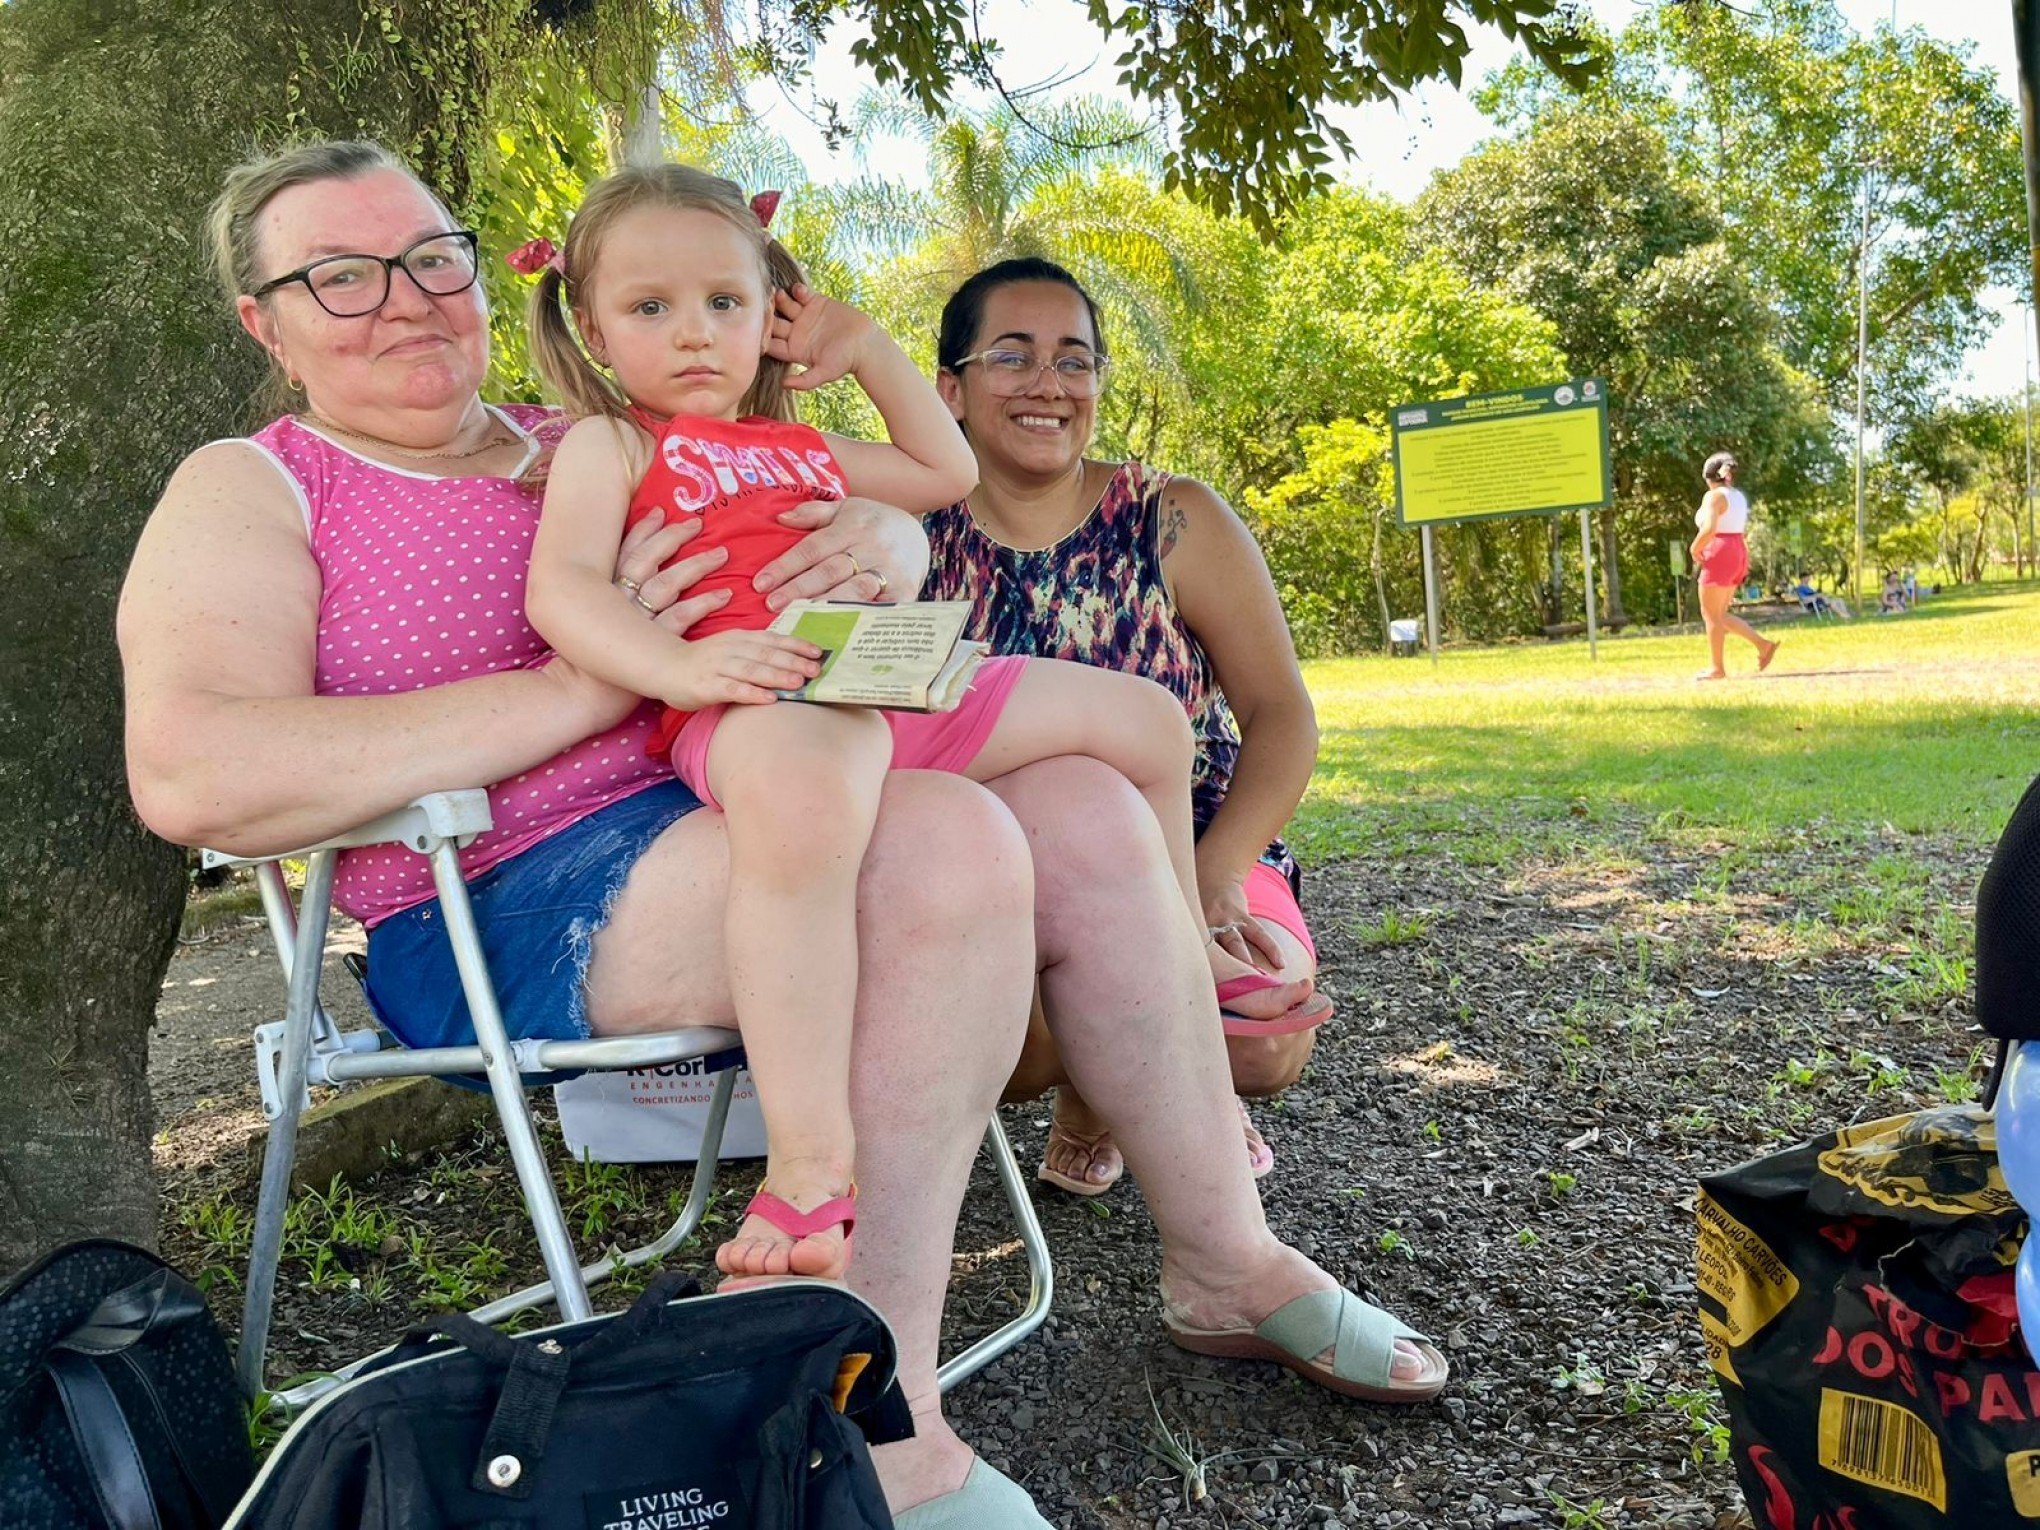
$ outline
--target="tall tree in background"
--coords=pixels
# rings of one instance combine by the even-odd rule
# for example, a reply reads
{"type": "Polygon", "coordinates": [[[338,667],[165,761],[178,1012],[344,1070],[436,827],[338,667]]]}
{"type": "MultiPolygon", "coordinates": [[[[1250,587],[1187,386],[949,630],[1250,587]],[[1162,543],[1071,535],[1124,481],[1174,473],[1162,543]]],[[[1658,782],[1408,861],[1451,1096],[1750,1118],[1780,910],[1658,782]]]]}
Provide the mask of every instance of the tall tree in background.
{"type": "MultiPolygon", "coordinates": [[[[1598,517],[1609,620],[1626,620],[1621,530],[1626,524],[1642,544],[1675,534],[1698,494],[1697,464],[1711,450],[1731,445],[1774,483],[1787,480],[1820,445],[1820,424],[1807,387],[1776,353],[1774,320],[1722,240],[1722,226],[1703,191],[1676,172],[1659,131],[1638,119],[1597,106],[1557,102],[1523,136],[1489,144],[1435,179],[1418,204],[1420,244],[1552,320],[1571,372],[1608,379],[1615,507],[1598,517]]],[[[1656,580],[1654,559],[1638,566],[1656,580]]]]}
{"type": "MultiPolygon", "coordinates": [[[[1983,300],[1988,286],[2024,284],[2028,273],[2017,117],[1989,70],[1972,64],[1967,46],[1932,39],[1920,28],[1862,34],[1846,24],[1833,0],[1758,0],[1752,5],[1664,5],[1648,8],[1616,38],[1596,44],[1610,65],[1579,98],[1593,111],[1622,113],[1653,124],[1664,137],[1676,168],[1721,221],[1723,238],[1761,297],[1779,314],[1778,345],[1792,365],[1815,379],[1831,407],[1854,410],[1858,266],[1867,261],[1873,419],[1898,419],[1927,407],[1994,321],[1983,300]]],[[[1548,76],[1511,66],[1480,96],[1483,108],[1519,131],[1544,120],[1574,95],[1548,76]]]]}

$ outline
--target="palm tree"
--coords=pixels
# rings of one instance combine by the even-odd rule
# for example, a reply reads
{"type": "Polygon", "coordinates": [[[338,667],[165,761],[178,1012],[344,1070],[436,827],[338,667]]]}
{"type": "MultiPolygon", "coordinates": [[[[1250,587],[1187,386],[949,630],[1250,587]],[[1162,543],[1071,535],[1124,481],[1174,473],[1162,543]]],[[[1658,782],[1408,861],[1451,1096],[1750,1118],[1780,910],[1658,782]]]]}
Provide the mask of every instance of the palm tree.
{"type": "Polygon", "coordinates": [[[884,263],[873,273],[871,298],[908,333],[932,334],[934,314],[947,294],[973,272],[1002,259],[1035,255],[1064,265],[1086,286],[1120,329],[1157,362],[1169,357],[1166,298],[1195,309],[1198,288],[1192,267],[1159,221],[1128,213],[1123,200],[1095,196],[1092,178],[1102,173],[1156,176],[1163,156],[1148,127],[1116,106],[1089,98],[1017,109],[1009,100],[983,113],[960,112],[937,122],[898,97],[870,96],[860,103],[853,122],[860,160],[868,166],[902,137],[919,146],[929,173],[925,190],[878,174],[820,193],[833,201],[847,253],[864,264],[884,263]]]}

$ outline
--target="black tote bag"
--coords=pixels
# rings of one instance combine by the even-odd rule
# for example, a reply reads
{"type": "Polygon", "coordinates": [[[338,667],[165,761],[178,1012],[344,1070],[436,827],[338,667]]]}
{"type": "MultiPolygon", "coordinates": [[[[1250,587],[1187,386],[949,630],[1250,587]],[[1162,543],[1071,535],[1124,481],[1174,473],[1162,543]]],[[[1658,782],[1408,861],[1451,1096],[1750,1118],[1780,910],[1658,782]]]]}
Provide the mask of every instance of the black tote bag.
{"type": "Polygon", "coordinates": [[[912,1422],[894,1379],[895,1345],[884,1319],[842,1286],[786,1280],[704,1298],[691,1278],[661,1276],[627,1313],[511,1337],[459,1316],[426,1325],[351,1382],[318,1402],[291,1429],[228,1524],[235,1530],[493,1530],[540,1525],[566,1530],[879,1530],[891,1524],[866,1445],[910,1436],[912,1422]]]}

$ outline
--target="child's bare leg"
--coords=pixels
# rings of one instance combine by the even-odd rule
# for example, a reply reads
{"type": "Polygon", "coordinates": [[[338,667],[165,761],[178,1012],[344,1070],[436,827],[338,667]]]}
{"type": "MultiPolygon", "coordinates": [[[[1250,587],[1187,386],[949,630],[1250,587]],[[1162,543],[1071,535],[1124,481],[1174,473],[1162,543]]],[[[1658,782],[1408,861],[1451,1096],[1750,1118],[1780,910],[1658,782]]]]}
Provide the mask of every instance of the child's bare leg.
{"type": "MultiPolygon", "coordinates": [[[[738,1019],[769,1137],[765,1188],[803,1213],[849,1191],[856,1153],[849,1098],[851,1028],[857,981],[855,891],[893,749],[884,719],[869,711],[780,703],[729,709],[711,741],[707,759],[708,784],[725,809],[731,866],[726,917],[730,984],[738,1019]]],[[[755,1213],[715,1256],[725,1274],[841,1276],[848,1262],[840,1223],[798,1239],[755,1213]]]]}
{"type": "MultiPolygon", "coordinates": [[[[1218,982],[1250,974],[1257,970],[1232,956],[1208,938],[1196,873],[1190,787],[1194,745],[1186,713],[1174,695],[1145,677],[1064,661],[1035,659],[1027,664],[986,744],[966,773],[982,782],[1056,755],[1087,755],[1118,770],[1144,796],[1158,817],[1185,902],[1218,982]]],[[[1256,1018],[1272,1018],[1310,993],[1308,981],[1253,995],[1256,1018]]]]}

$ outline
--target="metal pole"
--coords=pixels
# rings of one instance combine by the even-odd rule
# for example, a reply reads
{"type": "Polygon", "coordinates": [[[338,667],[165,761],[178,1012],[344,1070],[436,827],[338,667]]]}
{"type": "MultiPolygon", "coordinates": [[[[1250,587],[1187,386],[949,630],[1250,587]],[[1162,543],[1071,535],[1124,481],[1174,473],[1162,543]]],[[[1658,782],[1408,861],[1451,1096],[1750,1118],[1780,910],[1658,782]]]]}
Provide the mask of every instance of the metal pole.
{"type": "Polygon", "coordinates": [[[1590,663],[1598,660],[1597,636],[1597,618],[1591,520],[1592,511],[1584,509],[1580,511],[1586,616],[1586,626],[1590,649],[1590,663]]]}
{"type": "Polygon", "coordinates": [[[1426,606],[1426,623],[1429,649],[1434,668],[1439,664],[1439,619],[1432,528],[1427,524],[1419,526],[1426,606]]]}
{"type": "MultiPolygon", "coordinates": [[[[2040,0],[2012,0],[2015,44],[2019,67],[2021,120],[2027,193],[2030,260],[2028,337],[2033,336],[2034,290],[2040,289],[2040,106],[2036,106],[2036,92],[2040,92],[2040,0]]],[[[2027,545],[2033,547],[2034,516],[2029,447],[2027,503],[2027,545]]],[[[2028,380],[2026,406],[2030,443],[2031,384],[2028,380]]]]}
{"type": "Polygon", "coordinates": [[[1857,353],[1857,392],[1855,422],[1855,543],[1852,582],[1859,598],[1862,590],[1866,557],[1866,510],[1865,431],[1867,377],[1867,269],[1870,233],[1869,170],[1865,167],[1862,189],[1862,224],[1858,255],[1859,314],[1857,353]]]}
{"type": "MultiPolygon", "coordinates": [[[[2034,482],[2033,476],[2032,361],[2032,332],[2030,324],[2025,337],[2023,379],[2023,409],[2025,433],[2025,476],[2024,497],[2027,525],[2023,546],[2019,546],[2019,531],[2016,515],[2014,519],[2015,545],[2018,549],[2015,561],[2020,577],[2025,575],[2028,556],[2035,553],[2032,531],[2034,482]]],[[[2040,557],[2035,557],[2036,566],[2040,566],[2040,557]]]]}

